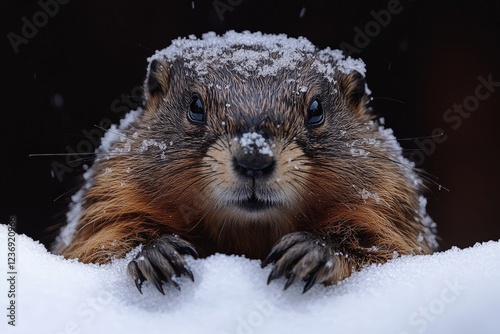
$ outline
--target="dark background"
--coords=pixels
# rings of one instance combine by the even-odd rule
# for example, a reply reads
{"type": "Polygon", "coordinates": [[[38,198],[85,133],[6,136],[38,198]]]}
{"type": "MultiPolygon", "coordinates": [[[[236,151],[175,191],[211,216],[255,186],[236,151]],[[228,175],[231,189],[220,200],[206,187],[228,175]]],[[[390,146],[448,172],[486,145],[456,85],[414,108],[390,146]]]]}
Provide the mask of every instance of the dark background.
{"type": "MultiPolygon", "coordinates": [[[[116,123],[124,113],[124,106],[136,104],[140,93],[135,87],[142,85],[148,58],[156,50],[168,46],[173,38],[212,31],[222,33],[230,29],[282,33],[293,37],[304,36],[319,47],[338,48],[342,42],[355,45],[356,27],[363,31],[368,22],[375,21],[371,12],[387,9],[389,1],[310,1],[304,0],[280,1],[225,0],[214,2],[230,6],[220,18],[212,1],[71,1],[59,7],[56,14],[43,23],[34,36],[15,53],[7,36],[9,32],[22,35],[23,16],[30,22],[42,8],[36,1],[3,0],[0,5],[1,39],[1,100],[1,178],[0,221],[7,224],[10,214],[17,217],[18,231],[48,244],[54,235],[47,228],[64,218],[68,197],[78,187],[77,176],[82,173],[83,161],[72,160],[71,173],[64,171],[62,181],[50,175],[55,162],[69,168],[65,157],[28,157],[32,153],[66,153],[69,149],[81,154],[85,131],[100,130],[96,125],[104,125],[106,118],[116,123]]],[[[445,190],[429,182],[429,212],[438,225],[443,250],[452,246],[467,247],[479,241],[500,239],[500,226],[498,217],[500,185],[497,165],[500,101],[500,87],[478,105],[456,130],[443,120],[446,110],[474,95],[481,76],[500,83],[500,10],[498,1],[401,1],[402,12],[391,17],[390,23],[368,41],[355,56],[366,62],[368,84],[373,94],[373,106],[400,138],[424,137],[443,130],[445,137],[401,141],[406,153],[419,160],[434,181],[450,190],[445,190]]]]}

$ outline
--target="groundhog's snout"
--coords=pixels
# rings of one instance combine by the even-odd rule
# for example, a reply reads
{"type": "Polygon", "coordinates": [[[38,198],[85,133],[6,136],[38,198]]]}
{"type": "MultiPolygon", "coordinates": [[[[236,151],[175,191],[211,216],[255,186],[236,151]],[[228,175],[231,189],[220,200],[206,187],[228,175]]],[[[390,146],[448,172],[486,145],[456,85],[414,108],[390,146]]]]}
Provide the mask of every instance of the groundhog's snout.
{"type": "Polygon", "coordinates": [[[233,156],[233,169],[238,176],[245,178],[263,178],[271,176],[273,174],[275,167],[275,162],[273,149],[274,145],[260,133],[254,132],[247,132],[238,137],[234,138],[234,142],[231,146],[231,152],[233,156]]]}

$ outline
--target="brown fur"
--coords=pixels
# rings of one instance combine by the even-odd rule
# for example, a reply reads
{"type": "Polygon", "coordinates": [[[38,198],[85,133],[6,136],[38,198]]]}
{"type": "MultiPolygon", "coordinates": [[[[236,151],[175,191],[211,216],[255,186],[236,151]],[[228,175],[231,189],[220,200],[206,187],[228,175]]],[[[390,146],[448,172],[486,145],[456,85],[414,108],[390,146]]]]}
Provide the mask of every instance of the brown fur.
{"type": "MultiPolygon", "coordinates": [[[[212,70],[200,79],[178,59],[171,63],[165,61],[156,63],[147,80],[144,113],[123,132],[131,145],[130,153],[108,154],[102,151],[94,166],[93,184],[84,194],[83,209],[73,240],[69,245],[57,244],[56,252],[83,262],[105,263],[116,257],[120,258],[140,244],[147,244],[166,234],[175,234],[192,243],[199,254],[207,256],[216,252],[245,255],[250,258],[264,259],[273,250],[280,250],[280,239],[290,233],[302,231],[316,240],[323,240],[328,247],[327,258],[334,260],[334,267],[324,266],[316,270],[325,284],[335,283],[368,263],[383,263],[397,254],[419,254],[432,252],[432,246],[416,239],[426,231],[418,218],[420,189],[406,177],[408,167],[398,162],[391,143],[381,136],[372,120],[363,78],[355,72],[350,74],[336,73],[336,82],[329,82],[312,68],[311,62],[305,61],[299,69],[282,71],[275,77],[247,77],[234,73],[229,66],[212,70]],[[252,188],[276,202],[274,207],[264,212],[245,212],[230,204],[231,198],[238,201],[247,188],[234,172],[233,159],[239,149],[233,139],[248,131],[258,131],[266,134],[274,145],[273,151],[276,164],[271,178],[266,181],[256,180],[252,188]],[[197,92],[203,99],[207,113],[205,125],[191,124],[186,116],[192,92],[197,92]],[[309,103],[316,96],[320,96],[325,113],[325,124],[309,129],[304,121],[309,103]],[[166,143],[165,157],[161,158],[162,150],[153,144],[145,153],[139,149],[146,138],[166,143]],[[349,150],[354,147],[370,152],[369,156],[355,156],[349,150]],[[363,189],[379,198],[362,198],[360,193],[363,189]],[[306,93],[297,93],[299,82],[309,87],[306,93]],[[377,139],[378,145],[370,144],[362,139],[377,139]]],[[[284,249],[282,258],[270,259],[282,273],[298,272],[295,265],[301,256],[293,256],[306,246],[284,249]]],[[[113,144],[114,149],[126,147],[119,141],[113,144]]],[[[310,272],[299,276],[306,280],[310,272]]]]}

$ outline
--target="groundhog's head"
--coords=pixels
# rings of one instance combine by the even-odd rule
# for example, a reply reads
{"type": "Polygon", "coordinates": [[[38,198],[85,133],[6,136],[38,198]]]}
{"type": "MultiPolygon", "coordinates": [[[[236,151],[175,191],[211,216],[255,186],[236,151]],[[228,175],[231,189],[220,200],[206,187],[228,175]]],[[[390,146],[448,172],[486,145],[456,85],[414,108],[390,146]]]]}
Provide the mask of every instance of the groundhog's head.
{"type": "Polygon", "coordinates": [[[148,195],[155,206],[178,210],[188,226],[202,225],[212,231],[213,235],[223,239],[227,231],[260,228],[263,234],[282,235],[299,227],[306,228],[324,219],[325,214],[336,208],[353,209],[360,203],[380,203],[397,197],[390,180],[387,190],[381,184],[387,174],[399,186],[408,181],[398,182],[397,178],[405,178],[397,159],[393,142],[387,143],[371,118],[365,86],[363,63],[345,57],[337,50],[318,50],[306,40],[267,35],[229,33],[221,37],[207,35],[203,40],[187,39],[174,41],[173,45],[151,57],[146,83],[144,111],[128,130],[132,149],[141,154],[129,154],[129,164],[132,168],[131,175],[139,190],[148,195]]]}

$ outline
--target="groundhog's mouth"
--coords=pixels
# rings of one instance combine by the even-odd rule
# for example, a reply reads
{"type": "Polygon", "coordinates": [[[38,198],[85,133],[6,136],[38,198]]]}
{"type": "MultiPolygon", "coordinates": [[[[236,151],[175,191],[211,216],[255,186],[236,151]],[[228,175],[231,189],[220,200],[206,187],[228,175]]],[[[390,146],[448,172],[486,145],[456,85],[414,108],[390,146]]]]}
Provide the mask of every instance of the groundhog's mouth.
{"type": "Polygon", "coordinates": [[[248,211],[256,212],[257,211],[262,211],[270,208],[274,206],[274,203],[268,200],[263,200],[256,197],[254,193],[252,196],[246,199],[235,202],[238,207],[248,211]]]}

